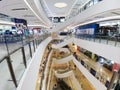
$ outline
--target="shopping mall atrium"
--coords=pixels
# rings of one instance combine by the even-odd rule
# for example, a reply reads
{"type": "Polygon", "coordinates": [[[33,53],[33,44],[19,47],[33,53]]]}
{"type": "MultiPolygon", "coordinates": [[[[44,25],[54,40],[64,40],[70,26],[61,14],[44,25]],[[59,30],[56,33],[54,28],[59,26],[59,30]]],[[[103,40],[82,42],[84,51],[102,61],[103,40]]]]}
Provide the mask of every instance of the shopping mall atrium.
{"type": "Polygon", "coordinates": [[[120,0],[0,0],[0,90],[120,90],[120,0]]]}

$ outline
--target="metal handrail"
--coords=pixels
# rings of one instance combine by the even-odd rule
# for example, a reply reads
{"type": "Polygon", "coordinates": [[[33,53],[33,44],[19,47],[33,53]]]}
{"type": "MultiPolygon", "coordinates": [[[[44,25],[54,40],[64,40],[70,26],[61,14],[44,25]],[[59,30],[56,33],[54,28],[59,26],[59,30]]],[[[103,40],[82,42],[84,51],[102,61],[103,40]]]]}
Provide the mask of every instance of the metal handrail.
{"type": "Polygon", "coordinates": [[[42,35],[42,39],[40,38],[41,36],[39,38],[33,39],[35,38],[30,39],[27,43],[22,43],[22,46],[21,46],[14,50],[10,52],[7,52],[9,53],[0,59],[0,64],[4,61],[6,60],[7,62],[8,67],[10,75],[12,79],[11,81],[13,81],[14,86],[15,84],[16,89],[19,83],[17,82],[17,78],[16,78],[14,69],[12,64],[10,55],[14,54],[16,52],[21,49],[22,51],[21,50],[22,54],[21,52],[23,63],[25,68],[27,68],[27,64],[25,52],[24,47],[25,46],[28,44],[29,46],[29,51],[31,59],[32,57],[32,53],[33,53],[31,49],[31,45],[32,43],[30,42],[33,42],[33,48],[35,53],[35,43],[36,45],[36,49],[39,43],[40,45],[41,41],[41,40],[45,39],[50,35],[46,34],[48,35],[44,34],[46,35],[42,35]]]}
{"type": "MultiPolygon", "coordinates": [[[[8,54],[10,55],[16,52],[22,48],[22,47],[26,45],[25,43],[23,46],[21,46],[13,51],[12,51],[8,54]]],[[[5,55],[1,60],[0,58],[0,64],[3,60],[4,62],[4,59],[9,55],[5,55]]],[[[31,40],[29,43],[32,42],[31,40]]]]}
{"type": "Polygon", "coordinates": [[[102,43],[103,39],[107,45],[109,45],[109,41],[115,42],[113,43],[115,47],[116,45],[117,47],[117,43],[120,42],[120,36],[115,37],[111,36],[106,36],[108,35],[104,36],[106,35],[94,35],[82,34],[78,34],[80,35],[76,35],[73,37],[78,38],[86,40],[91,41],[102,43]],[[98,41],[96,41],[96,40],[97,40],[98,41]]]}
{"type": "MultiPolygon", "coordinates": [[[[9,52],[9,55],[10,55],[21,49],[23,47],[29,43],[35,40],[33,37],[32,39],[28,40],[30,41],[26,43],[21,46],[13,51],[9,52]]],[[[6,55],[0,59],[0,64],[3,60],[4,62],[4,60],[8,55],[6,55]]],[[[28,39],[24,39],[22,40],[26,40],[28,39]]],[[[43,34],[43,36],[44,36],[44,35],[43,34]]]]}

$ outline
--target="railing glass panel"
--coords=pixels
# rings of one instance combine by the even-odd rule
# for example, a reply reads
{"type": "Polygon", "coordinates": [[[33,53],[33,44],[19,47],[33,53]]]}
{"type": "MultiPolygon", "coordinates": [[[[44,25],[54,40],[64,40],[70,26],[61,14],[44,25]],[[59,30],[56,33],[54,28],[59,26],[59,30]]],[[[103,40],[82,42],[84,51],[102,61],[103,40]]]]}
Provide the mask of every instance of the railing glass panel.
{"type": "Polygon", "coordinates": [[[0,63],[0,90],[15,90],[15,86],[10,75],[9,69],[7,64],[7,60],[5,58],[4,61],[0,63]]]}
{"type": "MultiPolygon", "coordinates": [[[[32,59],[33,54],[35,51],[37,47],[41,42],[41,41],[45,39],[50,35],[48,34],[44,34],[46,35],[42,35],[36,38],[29,38],[19,41],[13,42],[12,41],[12,39],[8,40],[9,38],[5,41],[2,41],[0,44],[0,70],[1,68],[0,73],[0,90],[16,90],[17,87],[25,71],[30,60],[31,57],[32,59]]],[[[13,40],[14,41],[14,38],[13,40]]]]}
{"type": "Polygon", "coordinates": [[[75,35],[75,38],[86,40],[95,42],[100,43],[111,45],[115,46],[120,47],[120,37],[113,37],[107,36],[93,35],[84,35],[80,34],[82,35],[75,35]]]}
{"type": "Polygon", "coordinates": [[[22,53],[20,48],[19,50],[14,53],[10,55],[11,61],[15,75],[17,82],[18,84],[25,70],[25,67],[23,62],[23,58],[22,53]]]}
{"type": "Polygon", "coordinates": [[[29,45],[28,44],[24,47],[25,51],[25,55],[27,62],[27,64],[29,64],[30,58],[30,54],[29,45]]]}

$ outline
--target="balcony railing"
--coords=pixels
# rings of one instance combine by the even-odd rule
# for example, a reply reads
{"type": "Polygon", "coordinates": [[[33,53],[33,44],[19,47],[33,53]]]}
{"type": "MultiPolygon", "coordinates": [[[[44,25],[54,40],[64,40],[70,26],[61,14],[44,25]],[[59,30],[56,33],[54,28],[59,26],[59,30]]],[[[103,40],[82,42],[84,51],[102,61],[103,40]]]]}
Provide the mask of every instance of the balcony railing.
{"type": "Polygon", "coordinates": [[[31,59],[33,55],[36,50],[36,49],[41,42],[49,36],[49,35],[45,34],[47,35],[42,35],[37,38],[34,38],[23,40],[19,42],[13,43],[14,42],[10,43],[6,42],[10,40],[8,37],[9,40],[5,41],[5,43],[1,43],[0,45],[1,45],[0,49],[1,53],[0,52],[1,57],[0,62],[0,69],[1,67],[0,74],[0,90],[16,90],[17,86],[18,86],[21,79],[31,59]],[[6,50],[7,52],[8,53],[1,54],[6,50]],[[6,49],[5,48],[6,45],[6,49]]]}
{"type": "Polygon", "coordinates": [[[77,38],[81,39],[95,42],[99,43],[108,44],[106,45],[111,45],[115,46],[120,47],[120,36],[108,36],[96,35],[92,35],[82,34],[78,34],[80,35],[75,35],[75,38],[77,38]]]}

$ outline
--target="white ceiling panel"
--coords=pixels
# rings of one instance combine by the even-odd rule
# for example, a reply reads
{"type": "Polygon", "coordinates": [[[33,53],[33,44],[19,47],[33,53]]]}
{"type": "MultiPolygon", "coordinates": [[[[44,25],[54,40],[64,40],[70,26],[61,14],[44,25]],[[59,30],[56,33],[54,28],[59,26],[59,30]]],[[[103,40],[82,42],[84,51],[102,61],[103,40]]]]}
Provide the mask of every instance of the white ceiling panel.
{"type": "MultiPolygon", "coordinates": [[[[23,19],[27,20],[28,24],[39,24],[44,25],[43,20],[39,20],[38,18],[30,9],[26,4],[24,1],[25,0],[4,0],[0,1],[0,13],[7,15],[13,18],[16,18],[23,19]],[[36,21],[39,21],[39,23],[36,23],[36,21]]],[[[35,8],[36,10],[35,6],[36,7],[34,3],[34,7],[32,6],[33,4],[30,6],[34,9],[35,8]]],[[[28,0],[32,2],[35,0],[28,0]]]]}
{"type": "Polygon", "coordinates": [[[67,16],[69,13],[74,4],[75,4],[76,0],[45,0],[45,2],[51,13],[50,17],[51,16],[55,16],[53,17],[58,16],[67,16]],[[53,5],[56,3],[66,3],[67,5],[67,7],[63,8],[58,8],[53,5]]]}

